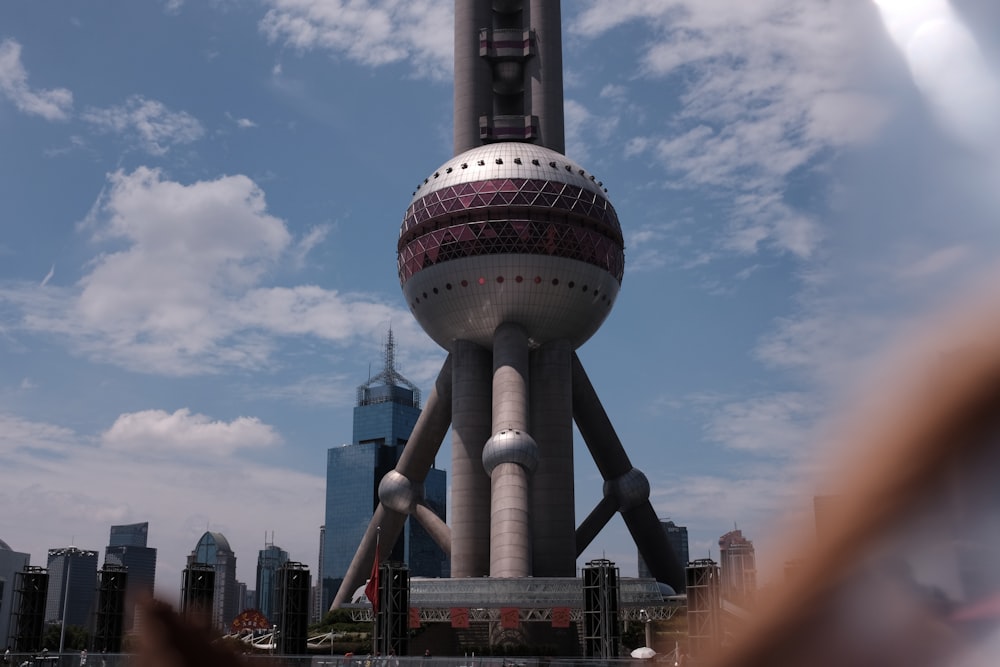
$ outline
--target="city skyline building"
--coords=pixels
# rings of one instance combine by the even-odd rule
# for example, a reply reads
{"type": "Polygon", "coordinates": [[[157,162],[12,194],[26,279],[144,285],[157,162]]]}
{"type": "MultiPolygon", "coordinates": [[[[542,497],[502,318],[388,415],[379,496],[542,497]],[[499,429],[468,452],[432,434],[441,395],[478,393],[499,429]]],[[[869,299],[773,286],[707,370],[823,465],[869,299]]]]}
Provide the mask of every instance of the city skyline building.
{"type": "Polygon", "coordinates": [[[277,579],[278,569],[290,560],[288,552],[273,544],[273,534],[270,542],[265,541],[265,548],[258,552],[258,556],[256,576],[256,587],[253,606],[265,616],[269,621],[273,621],[277,612],[275,597],[277,590],[277,579]]]}
{"type": "MultiPolygon", "coordinates": [[[[680,562],[685,565],[690,561],[688,534],[688,530],[686,526],[679,526],[673,521],[668,519],[666,520],[660,520],[660,524],[674,553],[680,562]]],[[[638,576],[641,578],[649,578],[653,576],[641,553],[638,553],[638,576]]]]}
{"type": "MultiPolygon", "coordinates": [[[[341,585],[360,541],[377,506],[379,482],[396,466],[421,412],[419,389],[396,370],[395,363],[395,341],[390,328],[383,350],[383,370],[358,387],[356,405],[354,409],[352,443],[329,449],[327,453],[327,477],[325,519],[320,570],[323,602],[321,607],[328,608],[341,585]]],[[[447,574],[447,557],[421,524],[408,520],[397,534],[387,538],[386,559],[407,562],[412,576],[440,577],[447,574]]],[[[443,522],[446,511],[446,473],[431,464],[425,484],[425,507],[443,522]]]]}
{"type": "Polygon", "coordinates": [[[323,605],[323,567],[325,544],[325,525],[320,526],[319,541],[319,552],[317,566],[317,572],[312,592],[311,623],[318,623],[322,618],[326,610],[323,605]]]}
{"type": "Polygon", "coordinates": [[[239,584],[236,579],[236,558],[225,536],[218,532],[206,531],[199,539],[195,547],[187,558],[187,567],[190,568],[195,565],[205,565],[213,567],[215,572],[211,620],[212,626],[221,629],[226,629],[239,612],[240,599],[239,584]]]}
{"type": "Polygon", "coordinates": [[[97,584],[98,552],[94,550],[83,550],[73,546],[48,550],[47,565],[49,580],[45,611],[45,623],[62,623],[66,628],[75,626],[89,628],[96,598],[97,584]]]}
{"type": "Polygon", "coordinates": [[[385,560],[406,523],[415,517],[451,557],[450,577],[576,577],[576,559],[618,512],[655,577],[680,592],[684,587],[684,570],[672,551],[649,499],[649,479],[632,465],[575,351],[597,331],[615,304],[624,273],[624,239],[617,215],[598,176],[565,156],[561,13],[559,0],[456,0],[454,7],[454,155],[419,183],[404,214],[397,245],[397,271],[406,304],[424,331],[448,353],[404,452],[379,484],[378,503],[335,598],[334,607],[347,602],[369,572],[376,552],[385,560]],[[574,421],[604,480],[603,497],[579,526],[576,522],[573,453],[574,421]],[[450,526],[426,509],[427,482],[437,451],[450,428],[452,439],[450,526]]]}
{"type": "Polygon", "coordinates": [[[127,572],[123,626],[125,631],[132,631],[136,626],[137,605],[144,598],[152,597],[154,593],[157,556],[157,549],[148,547],[148,522],[111,526],[108,545],[105,550],[104,565],[117,565],[127,567],[127,572]]]}
{"type": "Polygon", "coordinates": [[[753,542],[745,537],[740,529],[735,529],[726,533],[719,538],[721,581],[721,591],[722,597],[737,604],[747,604],[753,601],[757,591],[755,552],[753,542]]]}
{"type": "Polygon", "coordinates": [[[15,551],[4,541],[0,539],[0,634],[4,646],[10,645],[11,641],[9,629],[15,590],[15,585],[16,574],[30,564],[30,554],[15,551]]]}
{"type": "Polygon", "coordinates": [[[148,536],[148,522],[119,525],[111,525],[108,546],[139,546],[143,547],[147,546],[148,536]]]}

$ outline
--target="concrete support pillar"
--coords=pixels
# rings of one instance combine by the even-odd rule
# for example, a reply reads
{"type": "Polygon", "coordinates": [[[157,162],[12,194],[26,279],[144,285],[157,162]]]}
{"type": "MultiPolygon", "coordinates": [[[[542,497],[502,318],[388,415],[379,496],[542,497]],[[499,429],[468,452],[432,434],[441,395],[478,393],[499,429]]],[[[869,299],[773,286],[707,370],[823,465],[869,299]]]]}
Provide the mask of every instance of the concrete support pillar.
{"type": "Polygon", "coordinates": [[[538,466],[530,481],[532,504],[531,528],[532,542],[532,575],[538,577],[574,577],[576,572],[576,555],[571,368],[572,348],[567,340],[559,340],[547,343],[531,353],[530,380],[530,416],[531,432],[538,446],[538,466]]]}
{"type": "Polygon", "coordinates": [[[492,82],[492,73],[488,62],[480,56],[479,30],[492,27],[492,8],[490,2],[466,0],[456,0],[454,13],[455,29],[454,64],[454,153],[457,154],[481,145],[479,122],[480,115],[491,114],[493,105],[492,82]]]}
{"type": "Polygon", "coordinates": [[[529,477],[537,465],[537,446],[528,432],[529,409],[528,404],[529,353],[527,333],[519,324],[503,323],[494,332],[493,361],[493,405],[492,434],[483,452],[483,466],[491,478],[490,548],[490,577],[526,577],[532,575],[531,554],[529,477]]]}
{"type": "Polygon", "coordinates": [[[453,394],[452,416],[451,525],[451,577],[456,578],[488,576],[490,568],[490,479],[482,465],[483,449],[491,434],[491,356],[488,350],[468,341],[457,340],[452,347],[453,394]]]}
{"type": "Polygon", "coordinates": [[[536,56],[527,60],[526,108],[539,119],[540,145],[565,154],[562,48],[561,41],[561,20],[560,3],[549,0],[530,0],[529,7],[530,16],[529,20],[536,36],[536,56]]]}

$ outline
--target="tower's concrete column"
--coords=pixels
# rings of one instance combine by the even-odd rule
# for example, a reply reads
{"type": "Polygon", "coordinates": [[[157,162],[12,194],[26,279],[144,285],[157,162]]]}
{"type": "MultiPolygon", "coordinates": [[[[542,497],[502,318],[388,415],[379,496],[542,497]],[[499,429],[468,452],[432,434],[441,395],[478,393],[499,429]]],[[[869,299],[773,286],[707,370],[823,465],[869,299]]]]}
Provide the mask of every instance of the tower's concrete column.
{"type": "Polygon", "coordinates": [[[526,108],[539,119],[540,142],[543,146],[565,154],[562,48],[561,43],[561,20],[560,3],[549,0],[530,0],[529,7],[530,16],[529,23],[535,34],[536,42],[536,56],[527,61],[526,76],[530,85],[526,87],[526,108]]]}
{"type": "Polygon", "coordinates": [[[452,399],[451,543],[451,576],[455,578],[488,576],[490,565],[490,480],[482,465],[483,448],[491,433],[491,357],[489,351],[469,341],[457,340],[452,345],[453,388],[452,399]]]}
{"type": "Polygon", "coordinates": [[[454,153],[457,154],[481,145],[479,121],[480,115],[491,114],[493,109],[492,74],[489,63],[480,56],[479,29],[492,27],[492,3],[479,0],[456,0],[454,15],[455,40],[454,53],[454,153]]]}
{"type": "Polygon", "coordinates": [[[567,340],[558,340],[545,344],[531,353],[530,379],[530,417],[531,431],[538,445],[538,466],[530,481],[532,504],[531,529],[532,539],[532,575],[538,577],[573,577],[576,570],[572,400],[571,370],[572,348],[567,340]]]}
{"type": "Polygon", "coordinates": [[[528,401],[529,354],[527,333],[521,326],[513,323],[503,323],[494,332],[493,362],[493,433],[483,451],[483,466],[491,478],[490,549],[490,577],[526,577],[532,575],[529,499],[529,476],[537,465],[537,446],[527,430],[529,416],[528,401]]]}

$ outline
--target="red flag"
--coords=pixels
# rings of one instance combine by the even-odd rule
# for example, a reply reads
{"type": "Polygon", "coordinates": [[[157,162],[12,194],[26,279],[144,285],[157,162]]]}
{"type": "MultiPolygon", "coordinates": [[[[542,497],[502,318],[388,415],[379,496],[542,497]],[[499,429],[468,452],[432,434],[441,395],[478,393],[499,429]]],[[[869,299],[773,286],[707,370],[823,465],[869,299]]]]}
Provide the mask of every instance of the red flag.
{"type": "Polygon", "coordinates": [[[365,588],[365,594],[371,603],[374,612],[378,611],[379,572],[379,545],[377,539],[373,562],[373,566],[370,578],[365,588]]]}
{"type": "Polygon", "coordinates": [[[552,627],[557,628],[570,628],[570,608],[566,607],[556,607],[552,609],[552,627]]]}
{"type": "Polygon", "coordinates": [[[452,628],[456,628],[465,629],[469,628],[469,609],[467,608],[454,607],[450,609],[451,625],[452,628]]]}
{"type": "Polygon", "coordinates": [[[421,628],[420,615],[420,608],[410,607],[409,610],[409,618],[408,627],[412,629],[421,628]]]}
{"type": "Polygon", "coordinates": [[[515,629],[519,627],[519,608],[514,608],[506,607],[501,609],[501,627],[505,629],[515,629]]]}

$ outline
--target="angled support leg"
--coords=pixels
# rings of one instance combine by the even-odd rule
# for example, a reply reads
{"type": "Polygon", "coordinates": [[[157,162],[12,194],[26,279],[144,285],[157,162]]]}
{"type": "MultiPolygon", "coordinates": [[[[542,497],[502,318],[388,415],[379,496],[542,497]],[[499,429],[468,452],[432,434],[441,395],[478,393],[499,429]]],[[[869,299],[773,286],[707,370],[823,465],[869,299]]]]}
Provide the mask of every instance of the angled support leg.
{"type": "Polygon", "coordinates": [[[423,527],[435,542],[450,559],[451,553],[451,533],[450,529],[444,521],[430,508],[425,504],[421,503],[416,506],[413,516],[423,527]]]}
{"type": "MultiPolygon", "coordinates": [[[[395,469],[386,474],[379,486],[379,503],[331,606],[336,609],[348,601],[354,590],[363,583],[373,565],[377,531],[381,528],[379,561],[387,557],[396,541],[409,514],[416,512],[423,501],[423,484],[451,422],[451,393],[452,379],[451,356],[448,356],[439,374],[395,469]]],[[[442,531],[428,529],[435,541],[443,536],[442,531]]]]}
{"type": "Polygon", "coordinates": [[[604,496],[577,529],[575,534],[576,554],[577,559],[593,541],[618,510],[618,504],[616,500],[608,496],[604,496]]]}
{"type": "Polygon", "coordinates": [[[588,532],[593,532],[594,527],[608,511],[608,506],[615,506],[622,515],[638,549],[656,579],[671,586],[679,593],[684,589],[684,571],[669,543],[649,499],[649,483],[644,474],[632,465],[576,353],[572,358],[573,414],[579,430],[604,480],[604,498],[591,517],[600,510],[591,525],[584,524],[588,532]]]}

